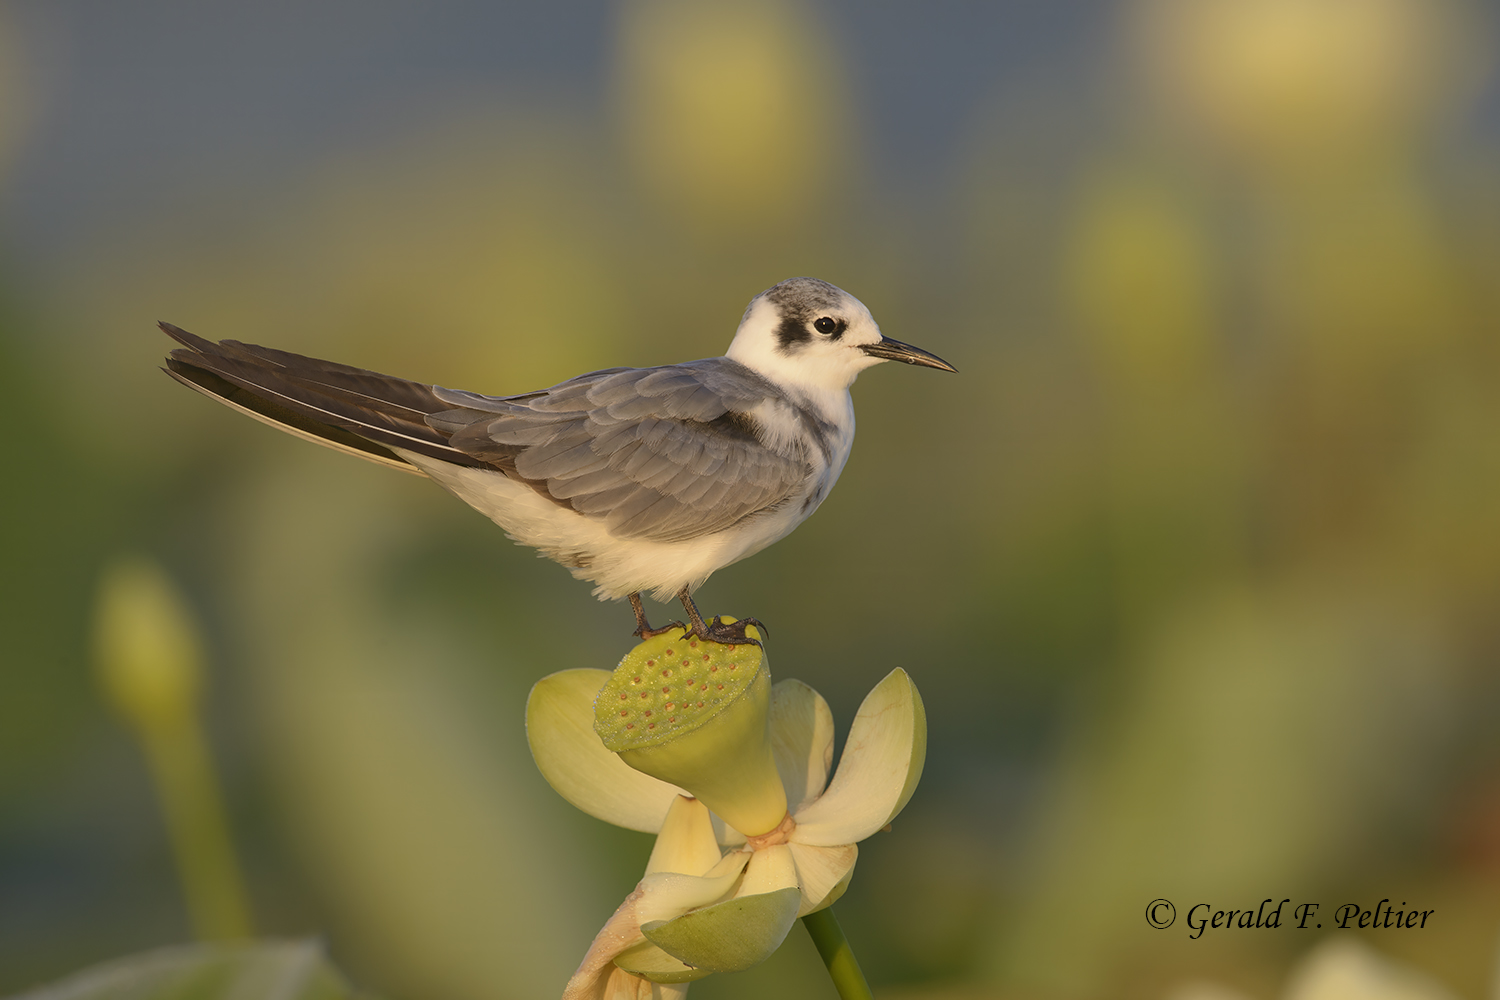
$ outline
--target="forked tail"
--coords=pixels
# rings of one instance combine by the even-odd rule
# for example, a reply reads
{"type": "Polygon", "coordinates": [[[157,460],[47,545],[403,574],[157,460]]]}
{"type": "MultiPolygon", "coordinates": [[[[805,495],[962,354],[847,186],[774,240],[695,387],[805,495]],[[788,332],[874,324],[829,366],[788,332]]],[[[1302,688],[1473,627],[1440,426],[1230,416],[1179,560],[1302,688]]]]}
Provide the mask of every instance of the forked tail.
{"type": "Polygon", "coordinates": [[[453,409],[434,394],[432,386],[291,353],[230,340],[214,343],[162,321],[159,328],[184,346],[171,352],[164,370],[176,380],[255,419],[315,443],[419,475],[425,474],[394,451],[399,448],[458,465],[481,466],[485,463],[450,446],[447,435],[426,423],[428,414],[453,409]]]}

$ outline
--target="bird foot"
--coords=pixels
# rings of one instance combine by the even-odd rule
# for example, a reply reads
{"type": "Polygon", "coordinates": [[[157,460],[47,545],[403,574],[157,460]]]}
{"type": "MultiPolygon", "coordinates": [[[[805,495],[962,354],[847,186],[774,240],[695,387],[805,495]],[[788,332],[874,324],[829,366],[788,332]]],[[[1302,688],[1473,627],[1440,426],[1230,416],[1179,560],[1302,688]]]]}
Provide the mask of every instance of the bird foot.
{"type": "Polygon", "coordinates": [[[632,634],[644,641],[663,634],[674,629],[687,629],[682,622],[674,620],[659,628],[652,628],[643,621],[632,634]]]}
{"type": "Polygon", "coordinates": [[[768,636],[769,631],[758,619],[748,618],[727,622],[723,621],[720,616],[715,616],[698,635],[704,640],[727,645],[754,644],[760,646],[762,642],[748,636],[746,630],[747,626],[754,625],[763,636],[768,636]]]}

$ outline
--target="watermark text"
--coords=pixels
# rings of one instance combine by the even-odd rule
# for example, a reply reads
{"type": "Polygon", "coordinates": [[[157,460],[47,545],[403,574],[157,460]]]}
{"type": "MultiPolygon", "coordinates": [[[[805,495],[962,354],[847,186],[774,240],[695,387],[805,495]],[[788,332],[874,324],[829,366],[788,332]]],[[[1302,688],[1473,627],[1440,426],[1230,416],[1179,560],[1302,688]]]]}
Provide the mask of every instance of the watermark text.
{"type": "MultiPolygon", "coordinates": [[[[1332,927],[1340,929],[1426,929],[1437,911],[1410,906],[1405,900],[1395,904],[1388,897],[1368,908],[1355,901],[1328,908],[1317,902],[1294,902],[1290,897],[1278,900],[1268,897],[1253,907],[1235,908],[1218,908],[1208,902],[1197,902],[1188,907],[1182,920],[1189,939],[1198,940],[1211,930],[1276,930],[1284,926],[1295,930],[1322,929],[1325,921],[1332,927]]],[[[1148,925],[1159,930],[1169,929],[1178,923],[1178,910],[1173,901],[1158,897],[1147,904],[1145,915],[1148,925]]]]}

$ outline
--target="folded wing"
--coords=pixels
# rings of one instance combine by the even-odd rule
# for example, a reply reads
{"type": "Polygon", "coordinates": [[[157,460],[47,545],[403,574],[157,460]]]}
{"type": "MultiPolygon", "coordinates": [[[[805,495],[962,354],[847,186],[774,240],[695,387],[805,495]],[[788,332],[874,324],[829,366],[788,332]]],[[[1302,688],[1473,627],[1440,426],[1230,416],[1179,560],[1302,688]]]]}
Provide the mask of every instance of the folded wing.
{"type": "Polygon", "coordinates": [[[773,450],[762,443],[751,411],[776,394],[773,386],[741,365],[720,358],[658,368],[613,370],[581,376],[540,393],[492,399],[438,388],[435,393],[457,405],[428,419],[431,424],[449,433],[451,445],[487,461],[585,516],[602,521],[614,537],[677,542],[722,530],[749,516],[774,509],[797,494],[814,469],[808,455],[799,449],[773,450]]]}
{"type": "Polygon", "coordinates": [[[792,500],[814,470],[810,456],[797,446],[776,451],[761,443],[752,410],[777,394],[773,386],[745,367],[722,358],[649,369],[612,369],[581,376],[540,392],[496,398],[438,387],[235,341],[211,342],[164,323],[162,329],[185,346],[170,353],[167,370],[174,378],[259,420],[318,443],[410,471],[421,472],[399,454],[405,451],[456,465],[489,469],[525,484],[558,505],[603,524],[614,537],[677,542],[716,532],[792,500]]]}

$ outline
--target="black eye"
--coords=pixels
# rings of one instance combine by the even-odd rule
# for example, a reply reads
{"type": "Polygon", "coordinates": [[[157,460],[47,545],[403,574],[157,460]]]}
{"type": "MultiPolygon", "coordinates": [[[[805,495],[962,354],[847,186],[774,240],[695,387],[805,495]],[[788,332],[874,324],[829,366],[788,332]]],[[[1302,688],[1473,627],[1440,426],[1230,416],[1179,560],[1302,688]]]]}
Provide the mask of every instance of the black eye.
{"type": "Polygon", "coordinates": [[[813,325],[815,329],[818,333],[826,335],[831,334],[837,329],[837,322],[833,319],[827,316],[816,319],[813,325]]]}

